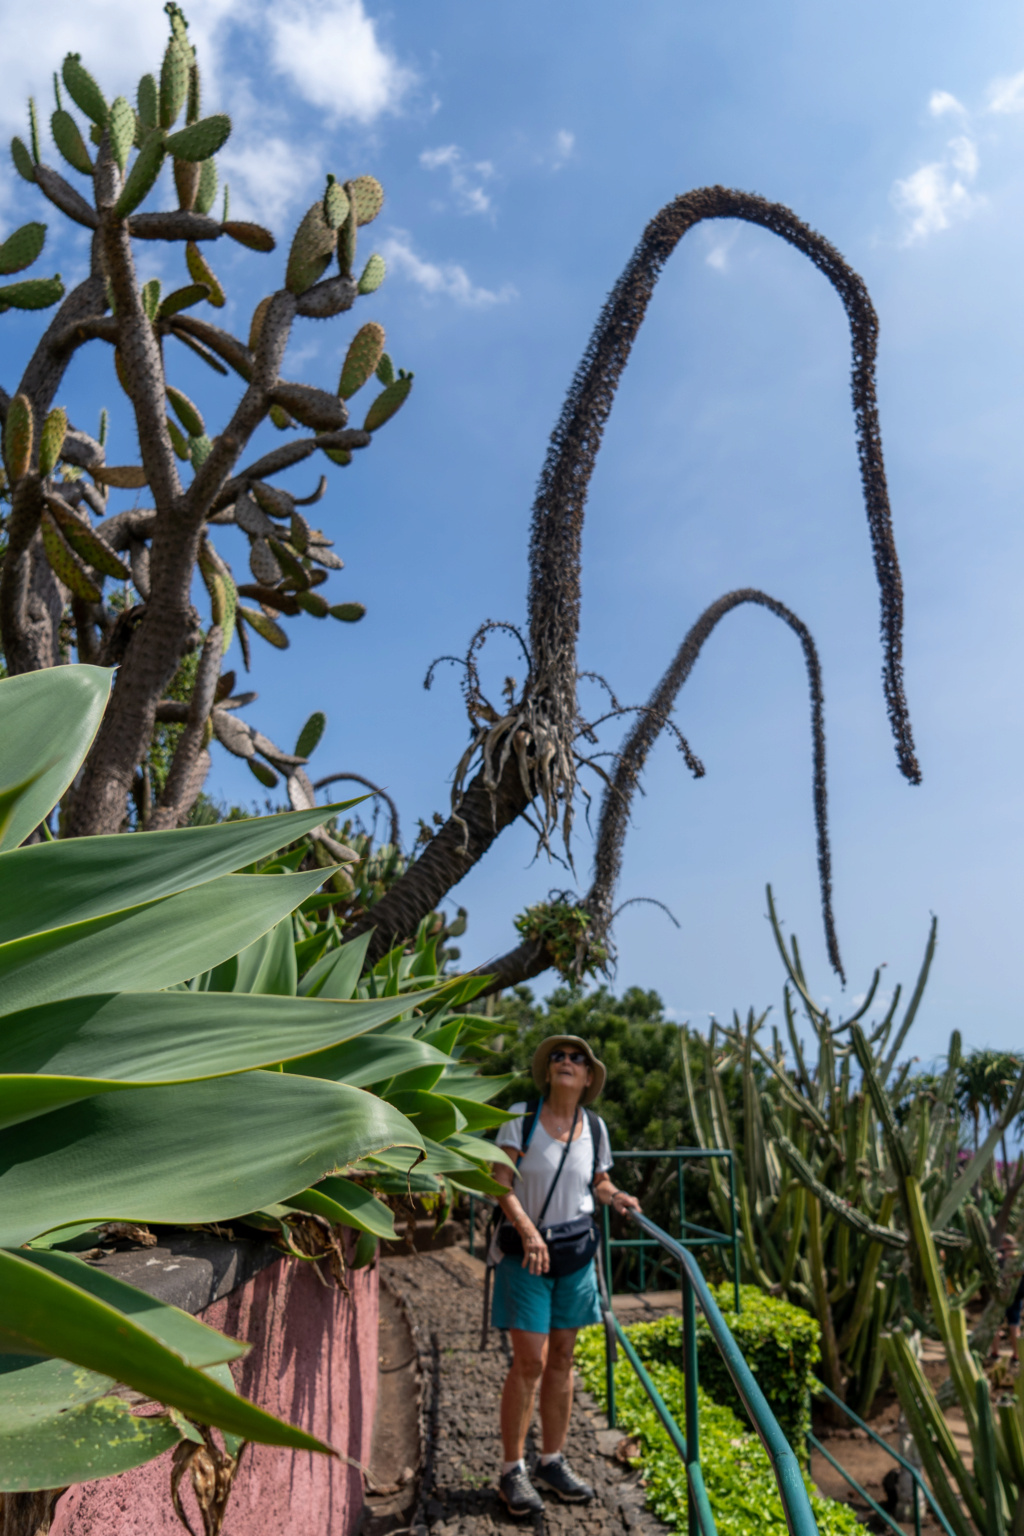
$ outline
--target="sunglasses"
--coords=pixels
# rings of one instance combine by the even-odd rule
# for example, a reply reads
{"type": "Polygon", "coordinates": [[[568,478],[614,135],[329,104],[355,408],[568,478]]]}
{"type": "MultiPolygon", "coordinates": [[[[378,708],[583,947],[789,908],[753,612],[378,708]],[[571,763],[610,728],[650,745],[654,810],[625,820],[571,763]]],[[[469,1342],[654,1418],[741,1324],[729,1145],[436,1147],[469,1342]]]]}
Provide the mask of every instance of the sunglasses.
{"type": "Polygon", "coordinates": [[[550,1052],[548,1060],[552,1063],[560,1063],[568,1061],[576,1065],[589,1065],[589,1059],[585,1053],[579,1050],[569,1051],[562,1049],[555,1049],[550,1052]]]}

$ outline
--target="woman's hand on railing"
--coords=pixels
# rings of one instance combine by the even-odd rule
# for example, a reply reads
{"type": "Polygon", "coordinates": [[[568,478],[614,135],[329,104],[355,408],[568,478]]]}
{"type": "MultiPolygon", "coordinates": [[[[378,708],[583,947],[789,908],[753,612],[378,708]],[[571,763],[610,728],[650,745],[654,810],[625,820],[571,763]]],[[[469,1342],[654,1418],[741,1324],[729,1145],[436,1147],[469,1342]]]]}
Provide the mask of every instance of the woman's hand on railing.
{"type": "Polygon", "coordinates": [[[616,1190],[612,1196],[610,1203],[612,1210],[621,1216],[630,1210],[641,1211],[639,1199],[622,1190],[616,1190]]]}

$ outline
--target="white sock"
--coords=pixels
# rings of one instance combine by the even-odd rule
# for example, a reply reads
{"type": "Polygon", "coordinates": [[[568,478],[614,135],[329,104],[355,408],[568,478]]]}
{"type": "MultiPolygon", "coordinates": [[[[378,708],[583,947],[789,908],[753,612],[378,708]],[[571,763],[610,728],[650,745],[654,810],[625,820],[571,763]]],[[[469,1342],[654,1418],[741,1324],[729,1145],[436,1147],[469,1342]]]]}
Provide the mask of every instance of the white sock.
{"type": "Polygon", "coordinates": [[[510,1472],[518,1468],[525,1470],[525,1463],[523,1457],[513,1461],[506,1461],[502,1463],[501,1475],[504,1476],[510,1472]]]}
{"type": "Polygon", "coordinates": [[[542,1454],[539,1459],[541,1465],[545,1465],[562,1459],[562,1451],[553,1453],[542,1454]]]}

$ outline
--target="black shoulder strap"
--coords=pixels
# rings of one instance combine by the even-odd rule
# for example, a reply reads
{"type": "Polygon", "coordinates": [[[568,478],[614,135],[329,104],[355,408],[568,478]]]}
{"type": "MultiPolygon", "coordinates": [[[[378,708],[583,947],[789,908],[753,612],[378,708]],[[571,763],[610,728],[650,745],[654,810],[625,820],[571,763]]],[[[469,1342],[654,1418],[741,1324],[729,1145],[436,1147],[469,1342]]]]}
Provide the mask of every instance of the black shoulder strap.
{"type": "Polygon", "coordinates": [[[590,1128],[593,1146],[593,1161],[591,1187],[597,1176],[600,1145],[600,1132],[603,1126],[603,1122],[600,1116],[590,1108],[586,1108],[585,1112],[590,1128]]]}
{"type": "Polygon", "coordinates": [[[541,1106],[541,1100],[528,1105],[523,1124],[521,1154],[525,1156],[529,1148],[539,1117],[541,1106]]]}

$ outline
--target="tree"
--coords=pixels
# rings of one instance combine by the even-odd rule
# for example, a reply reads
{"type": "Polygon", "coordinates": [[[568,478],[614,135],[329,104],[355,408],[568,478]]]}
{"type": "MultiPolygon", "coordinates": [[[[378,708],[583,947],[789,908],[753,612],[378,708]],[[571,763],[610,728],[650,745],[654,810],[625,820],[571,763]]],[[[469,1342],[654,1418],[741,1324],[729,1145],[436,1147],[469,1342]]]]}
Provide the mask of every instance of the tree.
{"type": "Polygon", "coordinates": [[[865,284],[835,248],[783,206],[718,186],[684,193],[654,217],[603,308],[553,433],[534,502],[530,546],[528,638],[512,625],[487,622],[477,630],[461,663],[471,739],[454,773],[451,814],[417,859],[356,928],[373,931],[368,952],[372,958],[411,933],[514,821],[525,816],[536,829],[539,847],[550,852],[553,837],[560,832],[567,861],[572,865],[571,837],[582,766],[596,770],[604,785],[593,880],[584,898],[565,892],[520,924],[523,941],[484,969],[493,976],[491,990],[510,987],[549,968],[560,953],[573,953],[567,974],[578,979],[602,964],[609,951],[615,892],[629,810],[647,756],[663,729],[671,730],[693,773],[704,772],[669,716],[709,633],[725,615],[744,602],[763,606],[793,629],[802,644],[810,682],[814,747],[814,810],[817,824],[819,876],[830,959],[841,975],[841,963],[831,915],[821,674],[813,639],[798,617],[769,595],[749,588],[731,592],[712,604],[690,629],[669,669],[637,716],[610,777],[592,755],[597,725],[627,713],[610,690],[609,712],[597,720],[587,719],[578,698],[579,669],[576,650],[580,596],[582,531],[588,485],[616,390],[661,270],[683,235],[704,219],[739,218],[766,228],[801,251],[832,283],[849,316],[853,356],[852,393],[863,492],[880,595],[884,692],[900,770],[912,784],[921,781],[902,682],[902,586],[889,505],[874,384],[878,323],[865,284]],[[526,665],[526,678],[518,697],[511,679],[501,708],[483,696],[477,664],[481,645],[495,628],[509,631],[520,641],[526,665]]]}
{"type": "MultiPolygon", "coordinates": [[[[15,138],[11,150],[18,172],[67,217],[92,233],[90,274],[68,294],[59,279],[26,279],[0,290],[0,308],[44,308],[61,301],[11,396],[0,390],[8,511],[0,593],[0,638],[10,674],[55,666],[74,652],[80,661],[120,666],[111,703],[63,815],[62,831],[74,835],[118,831],[132,798],[139,824],[158,829],[182,822],[205,781],[212,738],[249,762],[260,781],[271,787],[285,771],[294,803],[314,803],[300,752],[286,753],[235,713],[256,695],[234,695],[234,673],[221,674],[221,660],[236,630],[248,669],[252,633],[283,649],[289,643],[279,620],[303,612],[353,622],[364,613],[359,604],[331,604],[318,588],[340,564],[327,535],[309,525],[302,510],[326,491],[326,477],[309,496],[298,497],[273,482],[282,472],[321,453],[342,467],[403,404],[412,376],[394,372],[381,326],[369,321],[351,339],[336,394],[280,376],[285,349],[297,318],[326,320],[347,312],[384,279],[384,262],[374,253],[356,276],[357,231],[379,213],[384,191],[370,175],[339,183],[332,175],[294,233],[282,286],[258,303],[244,341],[194,312],[197,306],[224,307],[225,295],[203,249],[223,237],[266,255],[276,247],[273,235],[257,224],[230,220],[226,187],[221,219],[211,213],[217,193],[216,154],[232,131],[226,115],[201,116],[200,71],[181,9],[169,3],[170,35],[159,76],[143,75],[134,108],[123,96],[110,103],[75,53],[64,60],[51,127],[56,148],[87,185],[88,197],[42,161],[34,102],[30,104],[30,143],[15,138]],[[141,464],[108,465],[103,440],[71,426],[57,398],[69,367],[84,347],[109,345],[137,427],[141,464]],[[174,384],[165,342],[174,339],[222,375],[237,374],[243,386],[222,427],[211,435],[197,406],[174,384]],[[138,240],[183,246],[188,281],[163,297],[157,280],[139,285],[134,252],[138,240]],[[245,536],[252,580],[238,583],[210,530],[231,525],[245,536]],[[158,725],[176,727],[173,751],[155,793],[147,757],[158,725]],[[347,400],[376,374],[384,385],[359,428],[349,428],[347,400]],[[170,162],[179,206],[174,212],[139,211],[170,162]],[[288,435],[282,446],[245,463],[252,436],[268,420],[288,435]],[[147,490],[151,505],[107,513],[110,489],[147,490]],[[190,598],[197,566],[209,597],[208,618],[200,617],[190,598]],[[128,584],[104,595],[108,577],[128,584]]],[[[40,255],[47,230],[36,222],[16,231],[0,249],[0,272],[22,271],[40,255]]]]}

